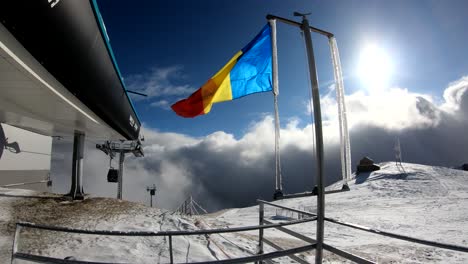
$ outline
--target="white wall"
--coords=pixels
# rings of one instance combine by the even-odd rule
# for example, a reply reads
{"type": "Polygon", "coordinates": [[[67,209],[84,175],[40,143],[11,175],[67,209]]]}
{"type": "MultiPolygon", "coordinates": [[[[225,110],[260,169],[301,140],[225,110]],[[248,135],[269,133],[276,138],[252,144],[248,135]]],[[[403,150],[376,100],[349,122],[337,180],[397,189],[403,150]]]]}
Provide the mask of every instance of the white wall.
{"type": "Polygon", "coordinates": [[[17,141],[21,151],[20,153],[13,153],[5,149],[1,158],[0,159],[0,170],[50,170],[52,139],[51,137],[41,135],[21,129],[5,124],[0,124],[3,128],[5,135],[9,143],[17,141]]]}
{"type": "MultiPolygon", "coordinates": [[[[17,142],[19,146],[20,152],[15,154],[7,149],[3,149],[3,153],[0,159],[0,186],[8,184],[39,181],[47,179],[50,170],[51,158],[52,138],[34,133],[5,124],[0,124],[2,127],[8,143],[17,142]]],[[[15,188],[30,189],[41,191],[47,190],[45,182],[38,184],[31,184],[19,186],[15,188]]]]}

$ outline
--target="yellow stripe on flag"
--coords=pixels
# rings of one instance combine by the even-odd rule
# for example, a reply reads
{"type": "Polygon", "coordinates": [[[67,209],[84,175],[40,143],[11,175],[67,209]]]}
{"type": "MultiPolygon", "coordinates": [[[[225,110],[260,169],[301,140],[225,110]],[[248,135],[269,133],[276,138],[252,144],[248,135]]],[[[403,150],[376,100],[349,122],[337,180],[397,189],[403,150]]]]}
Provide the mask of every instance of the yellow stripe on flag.
{"type": "Polygon", "coordinates": [[[237,62],[237,59],[242,55],[242,51],[237,52],[232,59],[219,71],[202,87],[202,94],[204,110],[204,114],[210,112],[213,103],[221,102],[226,101],[232,100],[231,82],[229,73],[237,62]]]}

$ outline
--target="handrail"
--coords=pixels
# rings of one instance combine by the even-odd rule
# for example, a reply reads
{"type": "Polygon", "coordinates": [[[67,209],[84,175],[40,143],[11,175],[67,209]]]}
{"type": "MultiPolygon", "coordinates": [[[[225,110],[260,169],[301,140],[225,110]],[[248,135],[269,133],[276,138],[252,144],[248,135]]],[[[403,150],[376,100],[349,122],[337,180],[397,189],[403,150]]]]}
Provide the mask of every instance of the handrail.
{"type": "MultiPolygon", "coordinates": [[[[28,261],[32,261],[42,263],[66,264],[117,264],[114,262],[101,262],[83,261],[73,260],[61,259],[50,257],[31,254],[23,253],[14,253],[13,256],[16,259],[20,259],[28,261]]],[[[118,263],[121,264],[129,264],[127,263],[118,263]]]]}
{"type": "Polygon", "coordinates": [[[297,209],[285,207],[285,206],[278,205],[273,203],[258,199],[257,202],[260,203],[266,204],[271,206],[276,207],[283,209],[292,211],[298,213],[299,213],[310,216],[314,217],[318,216],[316,214],[309,212],[297,209]]]}
{"type": "MultiPolygon", "coordinates": [[[[17,252],[17,240],[19,236],[21,228],[25,227],[52,231],[72,233],[97,235],[124,236],[168,236],[169,242],[170,263],[174,263],[172,245],[172,236],[199,235],[226,233],[259,230],[263,232],[264,229],[275,228],[314,221],[316,220],[316,216],[304,219],[285,222],[266,224],[259,223],[261,225],[218,229],[212,229],[185,231],[161,231],[157,232],[145,231],[133,231],[127,232],[119,231],[97,230],[88,230],[72,228],[52,226],[25,222],[20,222],[16,223],[16,229],[13,246],[12,255],[12,260],[16,258],[21,259],[41,262],[44,263],[56,263],[79,264],[108,264],[104,262],[93,262],[73,260],[66,260],[49,257],[17,252]]],[[[203,262],[195,262],[199,264],[206,263],[242,263],[254,261],[260,261],[294,254],[310,250],[315,248],[315,243],[310,243],[310,245],[273,252],[267,253],[259,252],[259,254],[247,257],[233,259],[203,262]]]]}
{"type": "MultiPolygon", "coordinates": [[[[291,257],[294,254],[310,250],[315,249],[316,243],[314,239],[302,235],[284,227],[285,226],[309,222],[317,220],[316,215],[310,212],[287,207],[262,200],[256,200],[259,202],[260,224],[253,226],[238,227],[222,229],[213,229],[182,231],[161,231],[157,232],[145,231],[132,231],[128,232],[120,231],[94,230],[88,230],[44,225],[25,222],[17,222],[12,255],[13,258],[50,263],[83,264],[107,264],[104,262],[95,262],[72,260],[66,260],[43,256],[16,252],[16,241],[22,227],[33,228],[61,232],[75,233],[97,235],[124,236],[169,236],[170,263],[174,263],[172,252],[172,236],[198,235],[237,232],[259,230],[259,251],[257,255],[233,259],[202,262],[196,262],[193,264],[216,263],[236,263],[255,262],[285,256],[291,257]],[[279,251],[267,253],[263,253],[263,239],[263,229],[275,228],[281,231],[294,236],[310,244],[306,246],[282,250],[278,250],[279,246],[272,246],[279,251]],[[309,216],[309,218],[287,222],[273,223],[263,218],[264,204],[302,214],[309,216]]],[[[408,241],[446,249],[464,252],[468,252],[468,247],[437,242],[414,238],[354,224],[331,218],[325,216],[325,220],[337,224],[372,233],[408,241]]],[[[339,249],[324,243],[324,249],[357,263],[362,263],[369,264],[373,262],[339,249]]]]}
{"type": "Polygon", "coordinates": [[[371,228],[364,226],[354,224],[331,218],[326,217],[325,220],[333,223],[349,227],[363,231],[384,236],[391,237],[396,239],[403,240],[420,244],[441,248],[468,253],[468,247],[457,245],[439,242],[422,239],[412,237],[404,235],[389,232],[371,228]]]}
{"type": "Polygon", "coordinates": [[[97,230],[89,230],[52,226],[45,225],[23,222],[18,222],[17,225],[18,226],[54,231],[84,234],[100,235],[121,236],[172,236],[195,235],[215,234],[220,233],[229,233],[236,232],[249,231],[261,229],[266,229],[303,223],[317,220],[314,218],[307,218],[304,219],[265,225],[257,225],[253,226],[239,227],[219,229],[207,229],[187,231],[161,231],[157,232],[145,231],[133,231],[127,232],[119,231],[97,230]]]}
{"type": "MultiPolygon", "coordinates": [[[[308,197],[313,196],[317,196],[317,191],[314,190],[310,192],[306,192],[289,194],[284,194],[281,196],[275,197],[275,200],[281,200],[297,198],[308,197]]],[[[350,191],[349,187],[347,185],[343,185],[342,189],[330,190],[324,192],[325,195],[339,193],[343,192],[350,191]]]]}
{"type": "MultiPolygon", "coordinates": [[[[329,245],[325,244],[324,245],[324,249],[325,249],[340,256],[353,261],[360,264],[375,264],[375,262],[373,262],[353,254],[339,249],[329,245]]],[[[284,227],[278,227],[277,229],[290,235],[309,243],[316,243],[315,239],[310,238],[306,236],[291,230],[284,227]]],[[[266,223],[270,223],[269,221],[265,220],[263,221],[266,223]]]]}
{"type": "Polygon", "coordinates": [[[324,244],[323,246],[325,250],[327,250],[346,259],[353,261],[356,263],[361,264],[375,264],[376,262],[371,261],[345,251],[339,249],[335,247],[331,246],[327,244],[324,244]]]}
{"type": "Polygon", "coordinates": [[[315,249],[316,245],[317,244],[312,244],[304,246],[289,249],[272,252],[268,253],[264,253],[251,256],[233,259],[220,260],[216,261],[200,262],[195,262],[191,264],[200,264],[215,263],[219,264],[242,263],[246,263],[260,261],[267,259],[271,259],[275,258],[282,257],[307,251],[314,249],[315,249]]]}
{"type": "MultiPolygon", "coordinates": [[[[253,262],[282,257],[307,251],[314,249],[316,245],[315,244],[311,244],[304,246],[283,250],[279,250],[274,252],[259,254],[251,256],[244,257],[233,259],[229,259],[213,261],[197,262],[192,262],[192,264],[206,264],[210,263],[225,264],[244,263],[253,262]]],[[[45,263],[71,264],[112,264],[107,262],[91,262],[87,261],[67,260],[49,257],[30,254],[20,253],[15,253],[14,256],[19,259],[34,261],[39,261],[45,263]]]]}
{"type": "MultiPolygon", "coordinates": [[[[394,233],[368,227],[347,222],[332,218],[325,217],[325,221],[352,228],[367,232],[384,236],[391,237],[397,239],[425,245],[457,251],[468,253],[468,247],[446,243],[439,242],[422,239],[412,237],[394,233]]],[[[266,204],[283,209],[304,214],[311,216],[316,216],[316,214],[296,209],[290,208],[261,200],[257,200],[258,202],[266,204]]]]}
{"type": "MultiPolygon", "coordinates": [[[[311,243],[316,243],[316,240],[308,237],[304,235],[283,227],[278,227],[277,229],[287,234],[295,237],[306,242],[311,243]]],[[[265,223],[271,223],[270,221],[264,220],[265,223]]]]}
{"type": "MultiPolygon", "coordinates": [[[[284,250],[283,248],[277,245],[268,239],[264,238],[263,237],[263,242],[268,245],[272,247],[276,250],[284,250]]],[[[289,257],[297,262],[301,264],[308,264],[308,262],[301,258],[294,255],[291,255],[287,257],[289,257]]]]}

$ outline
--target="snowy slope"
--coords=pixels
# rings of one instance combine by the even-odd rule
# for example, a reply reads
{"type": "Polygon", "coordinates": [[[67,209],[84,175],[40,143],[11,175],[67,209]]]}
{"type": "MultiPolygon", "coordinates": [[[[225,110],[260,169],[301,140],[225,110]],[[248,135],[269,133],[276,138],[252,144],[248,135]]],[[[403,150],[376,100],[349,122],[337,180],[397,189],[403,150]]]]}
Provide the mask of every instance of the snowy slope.
{"type": "MultiPolygon", "coordinates": [[[[400,234],[413,236],[418,238],[468,246],[468,172],[444,168],[404,163],[402,168],[397,167],[394,163],[382,163],[382,170],[369,174],[361,174],[350,182],[351,191],[326,196],[326,216],[353,223],[400,234]]],[[[327,222],[325,233],[326,242],[381,263],[468,263],[468,254],[434,248],[367,233],[327,222]]],[[[232,209],[215,219],[228,225],[253,224],[258,222],[258,217],[254,208],[232,209]]],[[[280,201],[276,203],[299,209],[307,209],[315,212],[316,199],[312,197],[280,201]]],[[[282,233],[269,231],[266,237],[279,242],[285,239],[291,244],[300,245],[298,241],[282,233]]],[[[304,234],[314,237],[316,225],[310,223],[290,228],[304,234]]],[[[327,253],[328,261],[339,263],[344,261],[327,253]]],[[[273,216],[278,212],[270,207],[265,207],[269,209],[268,216],[273,216]]],[[[342,186],[340,182],[330,188],[338,188],[342,186]]],[[[278,213],[285,215],[281,209],[278,213]]]]}
{"type": "MultiPolygon", "coordinates": [[[[131,231],[192,230],[199,229],[196,219],[176,215],[171,212],[154,208],[149,208],[143,205],[109,198],[92,198],[81,201],[71,202],[54,196],[47,198],[23,198],[1,197],[1,194],[37,195],[37,193],[23,191],[0,189],[0,264],[9,261],[11,255],[12,239],[16,221],[24,221],[42,224],[84,229],[131,231]]],[[[78,260],[110,262],[144,263],[169,262],[168,241],[165,237],[125,237],[72,234],[39,230],[26,230],[21,235],[19,242],[19,251],[22,252],[62,258],[73,255],[78,260]]],[[[193,236],[189,237],[173,237],[175,262],[198,261],[214,259],[216,255],[223,255],[220,249],[212,246],[213,241],[204,236],[193,236]]]]}
{"type": "MultiPolygon", "coordinates": [[[[357,176],[350,184],[351,192],[326,195],[326,212],[327,216],[358,224],[419,238],[468,246],[468,172],[444,168],[412,164],[403,164],[403,170],[392,163],[383,163],[381,171],[357,176]]],[[[1,197],[7,193],[17,195],[40,195],[30,191],[0,189],[0,263],[9,262],[15,222],[22,221],[79,228],[107,230],[142,230],[147,231],[170,230],[186,230],[253,225],[258,224],[258,207],[230,209],[200,217],[188,217],[134,203],[105,198],[91,198],[81,202],[68,202],[57,196],[53,198],[23,198],[1,197]]],[[[75,256],[78,260],[144,263],[168,262],[169,258],[167,239],[151,238],[108,237],[88,235],[74,235],[42,231],[27,231],[21,235],[19,251],[57,257],[75,256]]],[[[326,242],[381,263],[468,263],[468,254],[435,248],[402,241],[326,223],[326,242]]],[[[231,234],[175,237],[173,241],[175,262],[179,262],[224,259],[251,255],[256,251],[258,231],[231,234]]],[[[305,244],[279,231],[266,231],[264,236],[286,248],[305,244]]],[[[315,211],[315,197],[309,197],[276,202],[290,207],[315,211]]],[[[289,227],[311,237],[315,237],[315,222],[289,227]]],[[[276,214],[297,217],[266,205],[266,218],[274,220],[276,214]]],[[[325,263],[343,263],[339,257],[327,253],[325,263]]],[[[282,263],[294,263],[286,257],[274,261],[282,263]]],[[[314,262],[312,252],[302,256],[314,262]]]]}

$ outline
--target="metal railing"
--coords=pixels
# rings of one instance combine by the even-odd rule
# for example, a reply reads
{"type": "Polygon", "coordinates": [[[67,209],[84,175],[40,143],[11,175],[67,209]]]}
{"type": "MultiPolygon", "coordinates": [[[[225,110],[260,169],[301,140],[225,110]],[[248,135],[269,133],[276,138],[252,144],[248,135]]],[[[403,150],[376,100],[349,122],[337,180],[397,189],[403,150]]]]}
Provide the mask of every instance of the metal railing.
{"type": "MultiPolygon", "coordinates": [[[[468,247],[464,246],[427,240],[403,235],[376,229],[343,221],[333,218],[325,217],[325,221],[344,226],[359,230],[392,238],[425,245],[439,248],[468,253],[468,247]]],[[[373,262],[345,251],[324,243],[322,248],[354,262],[368,264],[373,262]]],[[[298,216],[303,215],[311,217],[317,216],[316,214],[301,210],[290,208],[261,200],[256,200],[260,203],[260,208],[262,211],[265,204],[278,208],[298,213],[298,216]]],[[[317,241],[283,227],[278,227],[277,229],[292,235],[300,239],[310,243],[314,243],[317,241]]],[[[271,224],[271,222],[263,219],[263,221],[261,216],[261,223],[271,224]]],[[[263,241],[267,244],[271,244],[271,241],[263,241]]],[[[270,245],[275,248],[278,245],[270,245]]],[[[263,242],[258,242],[261,246],[263,242]]],[[[261,211],[260,216],[264,215],[261,211]]]]}
{"type": "MultiPolygon", "coordinates": [[[[217,229],[193,230],[189,231],[162,231],[158,232],[146,231],[132,231],[128,232],[118,231],[96,230],[87,230],[72,228],[52,226],[31,223],[21,222],[17,223],[14,238],[12,251],[11,262],[13,263],[14,259],[19,259],[41,263],[65,263],[74,264],[78,263],[97,264],[104,264],[107,262],[96,262],[73,260],[67,260],[56,258],[25,253],[18,252],[18,241],[20,237],[21,229],[28,228],[52,231],[70,233],[95,235],[118,236],[131,236],[135,237],[139,236],[168,237],[170,263],[174,263],[172,239],[175,236],[206,235],[211,234],[230,233],[248,231],[258,230],[263,233],[263,229],[277,228],[292,225],[315,221],[317,217],[312,217],[306,219],[296,220],[287,222],[273,223],[251,226],[229,228],[217,229]]],[[[259,252],[259,254],[246,257],[214,261],[198,262],[193,263],[237,263],[258,262],[275,258],[282,257],[311,250],[315,248],[315,242],[304,246],[287,249],[283,249],[267,253],[259,252]]]]}
{"type": "MultiPolygon", "coordinates": [[[[284,206],[261,200],[256,200],[259,204],[259,217],[260,225],[269,225],[273,223],[264,219],[264,205],[268,205],[274,207],[290,211],[297,213],[299,215],[311,217],[316,217],[316,214],[309,212],[284,206]]],[[[329,251],[349,260],[353,261],[360,264],[372,264],[376,263],[366,259],[324,243],[323,244],[323,249],[329,251]]],[[[308,243],[315,244],[316,240],[286,228],[284,226],[280,226],[275,228],[287,234],[297,238],[308,243]]],[[[267,239],[263,238],[263,230],[259,234],[259,253],[263,252],[263,243],[267,244],[271,246],[276,249],[281,248],[280,246],[267,239]]],[[[309,262],[303,259],[293,255],[287,256],[301,264],[309,262]]]]}
{"type": "MultiPolygon", "coordinates": [[[[275,197],[275,200],[279,200],[297,198],[313,196],[317,196],[318,192],[317,188],[314,188],[314,190],[310,192],[295,193],[291,194],[286,194],[275,197]]],[[[325,195],[339,193],[343,192],[350,191],[349,186],[346,184],[344,184],[341,189],[332,190],[328,190],[324,192],[325,195]]]]}
{"type": "MultiPolygon", "coordinates": [[[[18,252],[18,241],[23,228],[28,228],[69,233],[95,235],[118,236],[167,237],[169,246],[169,255],[170,263],[174,263],[173,248],[173,237],[178,236],[203,235],[252,231],[258,230],[258,251],[256,255],[238,258],[213,261],[199,262],[191,262],[194,263],[243,263],[252,262],[261,263],[263,262],[272,263],[268,260],[281,257],[288,257],[301,264],[308,263],[307,261],[295,254],[301,253],[316,249],[316,240],[286,228],[288,226],[306,223],[318,220],[316,214],[303,210],[296,209],[261,200],[256,200],[259,204],[259,225],[239,227],[214,229],[183,231],[161,231],[157,232],[149,231],[131,231],[127,232],[121,231],[93,230],[87,230],[72,228],[52,226],[21,222],[17,223],[14,237],[11,260],[12,264],[14,259],[19,259],[43,263],[70,263],[75,264],[79,263],[88,264],[106,264],[106,262],[96,262],[73,260],[67,260],[50,257],[18,252]],[[264,229],[276,229],[294,237],[307,243],[307,245],[288,249],[285,249],[275,243],[271,240],[264,237],[264,229]],[[299,216],[308,218],[276,223],[265,219],[265,205],[297,213],[298,217],[299,216]],[[277,251],[264,253],[264,244],[269,246],[277,251]]],[[[441,248],[468,253],[468,247],[420,239],[388,232],[346,222],[328,217],[325,217],[325,221],[359,230],[397,239],[426,245],[441,248]]],[[[369,264],[376,263],[359,256],[358,256],[325,243],[323,243],[323,249],[356,263],[369,264]]]]}

